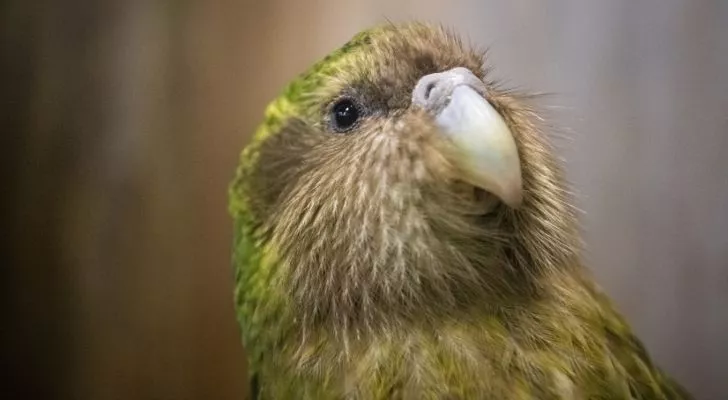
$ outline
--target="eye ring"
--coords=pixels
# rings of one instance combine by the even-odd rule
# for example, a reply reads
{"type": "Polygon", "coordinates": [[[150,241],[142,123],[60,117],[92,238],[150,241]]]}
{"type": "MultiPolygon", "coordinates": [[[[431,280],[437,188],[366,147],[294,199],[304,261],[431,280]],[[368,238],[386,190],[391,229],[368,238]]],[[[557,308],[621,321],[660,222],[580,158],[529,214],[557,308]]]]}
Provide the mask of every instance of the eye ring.
{"type": "Polygon", "coordinates": [[[346,97],[338,100],[332,105],[330,113],[331,126],[334,131],[341,133],[348,132],[357,126],[362,116],[362,111],[358,104],[351,98],[346,97]]]}

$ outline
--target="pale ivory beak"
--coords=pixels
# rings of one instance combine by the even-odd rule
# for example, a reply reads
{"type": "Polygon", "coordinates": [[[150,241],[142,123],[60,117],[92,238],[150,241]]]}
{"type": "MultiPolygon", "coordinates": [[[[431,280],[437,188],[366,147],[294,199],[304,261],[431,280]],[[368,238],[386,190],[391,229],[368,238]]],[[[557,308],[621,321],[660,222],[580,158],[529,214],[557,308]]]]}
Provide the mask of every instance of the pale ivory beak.
{"type": "Polygon", "coordinates": [[[485,85],[466,68],[456,68],[446,72],[428,75],[420,79],[413,93],[413,103],[422,106],[433,113],[437,123],[454,144],[458,152],[455,162],[463,172],[462,180],[496,196],[509,206],[515,208],[521,205],[523,193],[521,169],[517,146],[512,134],[504,119],[482,95],[485,91],[485,85]]]}

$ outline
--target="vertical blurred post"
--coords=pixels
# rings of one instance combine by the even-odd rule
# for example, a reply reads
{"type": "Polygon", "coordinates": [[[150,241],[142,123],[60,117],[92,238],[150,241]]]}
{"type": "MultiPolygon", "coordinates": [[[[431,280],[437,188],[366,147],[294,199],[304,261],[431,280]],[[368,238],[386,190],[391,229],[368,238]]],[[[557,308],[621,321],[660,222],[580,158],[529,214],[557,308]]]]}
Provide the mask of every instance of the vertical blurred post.
{"type": "Polygon", "coordinates": [[[254,42],[262,8],[239,2],[175,2],[164,4],[140,1],[97,2],[80,0],[71,2],[5,2],[2,6],[2,118],[3,250],[4,316],[2,339],[9,398],[138,399],[243,398],[246,382],[245,364],[232,309],[232,286],[229,262],[229,223],[226,213],[226,186],[245,135],[244,111],[248,94],[232,84],[240,79],[241,71],[252,70],[243,50],[254,42]]]}
{"type": "Polygon", "coordinates": [[[95,129],[97,122],[92,104],[88,101],[95,88],[90,85],[81,85],[84,74],[91,72],[83,66],[84,29],[93,29],[97,10],[92,3],[75,7],[69,4],[54,7],[46,1],[30,2],[10,1],[2,4],[2,86],[3,105],[0,109],[3,144],[2,169],[3,202],[2,219],[3,226],[2,255],[8,259],[3,261],[3,296],[4,315],[2,344],[8,388],[2,391],[11,398],[70,398],[73,330],[78,320],[73,310],[77,298],[72,288],[72,279],[62,241],[69,190],[74,182],[73,175],[78,166],[74,157],[84,148],[77,146],[95,129]],[[59,26],[60,20],[75,13],[72,23],[59,26]],[[81,109],[90,117],[80,118],[81,109]]]}

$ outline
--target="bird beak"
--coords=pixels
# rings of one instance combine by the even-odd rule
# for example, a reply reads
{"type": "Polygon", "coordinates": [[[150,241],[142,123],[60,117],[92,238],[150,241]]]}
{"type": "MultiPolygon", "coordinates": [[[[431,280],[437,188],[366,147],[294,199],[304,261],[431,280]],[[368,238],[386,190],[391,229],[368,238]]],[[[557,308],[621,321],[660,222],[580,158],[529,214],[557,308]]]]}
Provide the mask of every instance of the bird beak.
{"type": "Polygon", "coordinates": [[[428,75],[420,79],[413,92],[413,104],[419,105],[432,112],[438,125],[444,134],[455,144],[456,153],[455,162],[463,172],[462,180],[495,195],[510,207],[517,208],[522,203],[522,179],[520,161],[516,144],[510,129],[503,118],[484,97],[485,85],[466,68],[456,68],[445,72],[428,75]]]}

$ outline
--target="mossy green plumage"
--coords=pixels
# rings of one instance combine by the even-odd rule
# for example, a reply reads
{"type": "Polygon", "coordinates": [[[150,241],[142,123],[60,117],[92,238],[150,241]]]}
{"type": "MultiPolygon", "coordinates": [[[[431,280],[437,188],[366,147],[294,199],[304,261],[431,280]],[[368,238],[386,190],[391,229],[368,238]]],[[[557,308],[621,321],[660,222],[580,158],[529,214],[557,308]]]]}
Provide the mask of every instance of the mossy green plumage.
{"type": "Polygon", "coordinates": [[[230,188],[230,212],[234,219],[235,306],[258,399],[687,399],[689,394],[651,362],[644,348],[606,296],[594,285],[580,261],[578,231],[561,171],[537,123],[540,118],[526,105],[528,97],[505,91],[488,81],[491,100],[513,129],[523,163],[524,207],[515,211],[500,205],[486,216],[475,218],[454,211],[457,207],[436,200],[451,189],[441,177],[449,177],[448,163],[442,163],[428,120],[407,107],[413,77],[455,66],[467,66],[487,81],[482,52],[467,49],[455,35],[439,27],[416,23],[381,26],[362,32],[293,81],[266,110],[264,121],[242,154],[236,177],[230,188]],[[326,107],[341,91],[366,97],[383,107],[347,138],[326,131],[326,107]],[[395,154],[384,157],[370,148],[396,139],[395,154]],[[397,168],[397,161],[417,164],[423,158],[423,176],[407,175],[418,168],[397,168]],[[382,138],[381,132],[404,124],[403,133],[395,139],[382,138]],[[406,157],[397,158],[410,143],[417,143],[406,157]]]}

